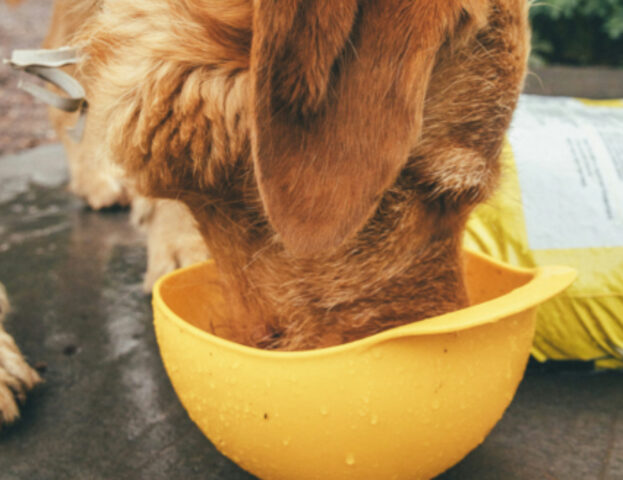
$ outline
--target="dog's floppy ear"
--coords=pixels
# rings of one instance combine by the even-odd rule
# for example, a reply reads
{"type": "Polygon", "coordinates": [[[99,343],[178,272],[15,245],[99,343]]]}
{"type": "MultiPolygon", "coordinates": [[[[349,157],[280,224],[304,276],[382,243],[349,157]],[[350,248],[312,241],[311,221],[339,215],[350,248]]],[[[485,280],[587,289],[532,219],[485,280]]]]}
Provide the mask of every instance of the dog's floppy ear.
{"type": "Polygon", "coordinates": [[[374,212],[383,193],[395,180],[417,141],[421,128],[424,99],[437,51],[465,12],[463,4],[479,2],[447,0],[281,0],[254,0],[253,36],[251,53],[252,113],[251,137],[255,171],[262,200],[270,221],[287,248],[295,254],[307,256],[337,247],[357,232],[374,212]]]}

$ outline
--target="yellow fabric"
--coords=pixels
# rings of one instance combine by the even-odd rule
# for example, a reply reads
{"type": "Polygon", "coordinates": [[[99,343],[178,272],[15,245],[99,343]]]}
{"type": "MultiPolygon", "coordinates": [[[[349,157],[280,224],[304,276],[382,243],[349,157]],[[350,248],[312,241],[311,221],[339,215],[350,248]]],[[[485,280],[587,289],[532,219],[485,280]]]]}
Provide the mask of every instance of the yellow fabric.
{"type": "MultiPolygon", "coordinates": [[[[557,264],[572,266],[580,273],[575,283],[562,294],[542,305],[538,311],[536,333],[532,354],[537,360],[595,360],[598,367],[607,368],[623,368],[623,247],[545,250],[530,250],[522,205],[519,179],[511,146],[507,142],[503,156],[503,173],[502,182],[496,195],[488,202],[478,207],[469,221],[465,240],[466,246],[506,262],[525,267],[533,267],[538,265],[557,264]]],[[[588,105],[593,104],[623,107],[623,101],[612,101],[604,102],[584,101],[588,105]]]]}

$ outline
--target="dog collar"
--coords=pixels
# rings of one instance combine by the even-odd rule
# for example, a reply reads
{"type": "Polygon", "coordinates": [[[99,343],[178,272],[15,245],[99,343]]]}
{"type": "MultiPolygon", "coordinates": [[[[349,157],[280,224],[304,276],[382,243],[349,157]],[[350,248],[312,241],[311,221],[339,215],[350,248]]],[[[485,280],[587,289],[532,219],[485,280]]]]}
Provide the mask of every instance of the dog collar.
{"type": "Polygon", "coordinates": [[[85,90],[75,78],[62,70],[62,66],[77,64],[80,59],[79,49],[71,47],[62,47],[58,49],[19,50],[13,51],[10,59],[3,61],[13,68],[35,76],[59,88],[66,96],[60,95],[33,83],[20,80],[17,86],[36,98],[53,107],[66,112],[79,112],[79,118],[75,125],[67,129],[68,134],[75,142],[80,142],[84,131],[88,106],[85,90]]]}

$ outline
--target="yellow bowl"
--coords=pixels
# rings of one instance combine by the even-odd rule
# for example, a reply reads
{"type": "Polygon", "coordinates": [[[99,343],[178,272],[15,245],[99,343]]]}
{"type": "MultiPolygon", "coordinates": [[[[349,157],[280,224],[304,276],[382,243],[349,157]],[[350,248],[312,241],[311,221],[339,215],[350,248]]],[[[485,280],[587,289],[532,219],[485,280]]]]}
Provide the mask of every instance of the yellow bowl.
{"type": "Polygon", "coordinates": [[[477,254],[466,253],[466,277],[473,306],[452,313],[392,329],[358,341],[331,348],[299,352],[275,352],[246,347],[208,333],[210,321],[205,314],[207,304],[223,301],[213,282],[217,276],[213,264],[207,263],[177,271],[162,278],[154,288],[155,328],[165,368],[180,399],[192,419],[221,452],[260,479],[307,480],[426,479],[447,470],[483,441],[510,403],[524,372],[533,337],[536,306],[566,288],[576,276],[574,271],[565,267],[547,267],[530,270],[513,268],[477,254]]]}

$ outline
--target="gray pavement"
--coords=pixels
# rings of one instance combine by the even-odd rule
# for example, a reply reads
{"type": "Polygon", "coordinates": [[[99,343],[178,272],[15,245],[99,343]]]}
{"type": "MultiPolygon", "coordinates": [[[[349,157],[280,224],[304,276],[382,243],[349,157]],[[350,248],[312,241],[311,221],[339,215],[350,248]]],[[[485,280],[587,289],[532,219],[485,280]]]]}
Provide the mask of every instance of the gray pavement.
{"type": "MultiPolygon", "coordinates": [[[[141,292],[141,278],[146,262],[141,238],[129,227],[127,211],[92,212],[65,190],[66,174],[61,146],[51,145],[0,159],[0,280],[6,285],[15,308],[6,325],[32,363],[44,371],[45,383],[30,396],[19,423],[0,432],[0,480],[33,480],[62,479],[239,480],[252,478],[219,454],[192,423],[177,400],[161,365],[152,328],[149,300],[141,292]]],[[[623,480],[623,372],[593,373],[585,365],[567,364],[563,366],[530,368],[510,409],[485,442],[462,462],[440,478],[468,480],[623,480]]]]}

